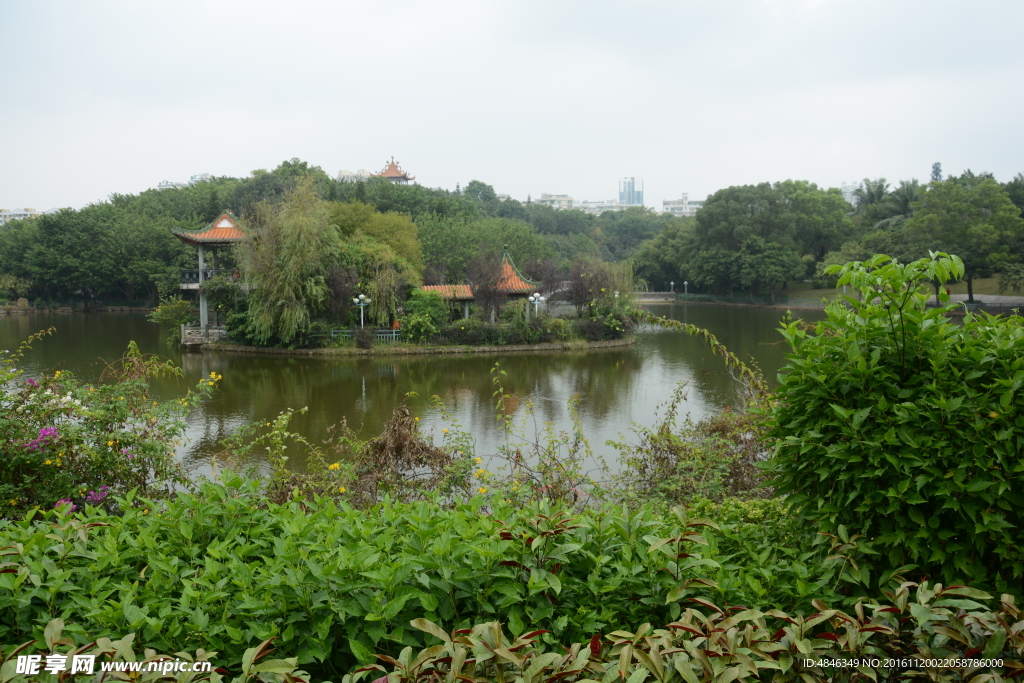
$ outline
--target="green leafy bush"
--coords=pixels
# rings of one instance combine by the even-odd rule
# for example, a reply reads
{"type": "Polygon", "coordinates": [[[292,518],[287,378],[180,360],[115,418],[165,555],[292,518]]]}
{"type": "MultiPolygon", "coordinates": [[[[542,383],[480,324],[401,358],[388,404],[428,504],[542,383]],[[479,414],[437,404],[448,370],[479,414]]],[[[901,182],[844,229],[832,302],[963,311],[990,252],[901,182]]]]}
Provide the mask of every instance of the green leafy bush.
{"type": "Polygon", "coordinates": [[[681,615],[680,600],[703,594],[712,597],[712,588],[694,584],[709,563],[700,553],[702,520],[656,518],[651,510],[628,511],[611,508],[576,514],[541,503],[529,505],[480,496],[447,510],[433,502],[379,505],[366,512],[327,500],[294,499],[278,506],[257,493],[257,484],[230,478],[225,485],[204,482],[198,492],[160,502],[124,497],[118,517],[88,505],[83,514],[52,511],[0,526],[5,573],[0,573],[0,642],[11,643],[39,637],[54,613],[82,632],[97,636],[136,632],[139,641],[166,653],[203,647],[218,651],[228,663],[238,662],[248,645],[274,637],[282,652],[332,677],[381,651],[396,655],[405,646],[422,647],[422,635],[407,628],[409,620],[423,616],[453,629],[489,619],[502,619],[518,634],[529,624],[543,623],[551,631],[550,642],[582,639],[617,626],[654,619],[665,624],[681,615]]]}
{"type": "Polygon", "coordinates": [[[378,655],[383,663],[363,667],[343,679],[343,683],[357,683],[386,673],[389,683],[432,683],[436,681],[517,681],[535,683],[617,681],[670,683],[788,681],[850,683],[857,681],[999,681],[1023,674],[1024,636],[1022,613],[1011,596],[1004,595],[994,611],[976,600],[991,600],[990,596],[965,586],[902,585],[887,602],[859,605],[852,615],[819,603],[820,612],[809,616],[789,615],[781,611],[739,608],[727,611],[708,602],[686,611],[682,618],[655,630],[646,622],[633,631],[617,630],[605,636],[596,634],[587,641],[550,647],[539,629],[509,637],[498,621],[448,633],[427,619],[415,619],[410,625],[429,634],[434,645],[421,651],[406,647],[397,658],[378,655]]]}
{"type": "Polygon", "coordinates": [[[1021,318],[966,315],[961,325],[949,319],[955,306],[942,291],[942,306],[927,309],[930,282],[962,277],[963,267],[958,258],[939,254],[904,266],[883,256],[829,270],[861,294],[829,304],[826,320],[812,327],[793,321],[781,330],[793,351],[780,379],[769,436],[776,444],[770,467],[778,492],[785,493],[803,518],[834,534],[842,524],[865,535],[880,554],[869,566],[874,574],[903,568],[948,581],[1020,589],[1024,571],[1024,465],[1020,459],[1024,441],[1024,329],[1021,318]]]}
{"type": "Polygon", "coordinates": [[[178,298],[166,298],[147,316],[148,320],[168,326],[167,335],[167,342],[175,346],[180,340],[180,326],[191,324],[196,320],[195,303],[178,298]]]}

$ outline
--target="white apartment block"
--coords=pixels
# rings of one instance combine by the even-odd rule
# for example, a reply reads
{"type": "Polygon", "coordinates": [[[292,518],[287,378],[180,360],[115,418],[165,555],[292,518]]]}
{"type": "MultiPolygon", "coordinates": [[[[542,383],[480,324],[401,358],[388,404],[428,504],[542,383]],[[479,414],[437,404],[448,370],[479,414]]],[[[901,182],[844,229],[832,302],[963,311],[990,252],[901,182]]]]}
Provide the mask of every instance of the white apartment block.
{"type": "Polygon", "coordinates": [[[573,198],[568,195],[560,194],[556,195],[543,193],[539,199],[533,200],[536,203],[550,206],[555,209],[561,210],[574,208],[573,203],[573,198]]]}
{"type": "Polygon", "coordinates": [[[583,200],[572,207],[593,215],[599,215],[607,211],[622,211],[630,207],[630,205],[613,200],[597,201],[591,201],[583,200]]]}
{"type": "Polygon", "coordinates": [[[201,182],[210,182],[213,180],[213,176],[208,173],[204,173],[191,176],[189,183],[194,184],[201,182]]]}
{"type": "Polygon", "coordinates": [[[846,201],[855,207],[857,203],[857,199],[855,195],[856,190],[862,186],[859,184],[846,183],[844,180],[840,187],[841,193],[846,201]]]}
{"type": "Polygon", "coordinates": [[[6,209],[0,209],[0,226],[4,226],[8,223],[15,220],[23,220],[31,218],[36,218],[45,214],[46,215],[57,213],[61,209],[54,208],[44,212],[31,208],[23,208],[10,210],[6,209]]]}
{"type": "Polygon", "coordinates": [[[173,181],[165,180],[158,184],[156,189],[161,190],[175,189],[187,187],[189,185],[186,183],[177,182],[173,181]]]}
{"type": "Polygon", "coordinates": [[[675,217],[681,217],[692,216],[704,205],[704,201],[696,200],[689,200],[688,193],[682,193],[681,199],[675,200],[663,200],[663,213],[669,213],[675,217]]]}

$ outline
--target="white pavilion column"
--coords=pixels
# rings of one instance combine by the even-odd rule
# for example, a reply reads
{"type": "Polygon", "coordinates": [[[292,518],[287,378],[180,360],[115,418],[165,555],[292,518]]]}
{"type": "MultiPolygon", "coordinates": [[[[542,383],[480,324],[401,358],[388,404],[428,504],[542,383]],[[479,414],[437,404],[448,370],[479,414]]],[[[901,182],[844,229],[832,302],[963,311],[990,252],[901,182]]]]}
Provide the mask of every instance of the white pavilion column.
{"type": "Polygon", "coordinates": [[[199,294],[200,316],[200,327],[204,338],[207,334],[208,322],[208,308],[206,296],[203,288],[205,264],[204,259],[204,249],[202,244],[197,245],[198,251],[199,277],[199,294]]]}
{"type": "Polygon", "coordinates": [[[463,319],[469,319],[470,311],[470,305],[469,301],[463,301],[463,319]]]}

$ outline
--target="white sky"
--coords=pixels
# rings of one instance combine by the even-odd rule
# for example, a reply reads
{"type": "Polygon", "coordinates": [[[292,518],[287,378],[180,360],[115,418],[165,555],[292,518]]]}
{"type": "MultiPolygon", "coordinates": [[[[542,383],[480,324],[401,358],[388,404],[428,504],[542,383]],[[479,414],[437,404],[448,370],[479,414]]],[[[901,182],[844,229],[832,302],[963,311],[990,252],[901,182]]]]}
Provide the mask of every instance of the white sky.
{"type": "Polygon", "coordinates": [[[1019,38],[1024,12],[1022,0],[870,0],[466,1],[218,0],[0,0],[0,208],[81,206],[117,193],[138,193],[165,179],[183,181],[197,173],[242,176],[296,156],[334,175],[339,169],[379,171],[391,154],[424,185],[450,188],[478,178],[519,199],[549,191],[591,200],[612,199],[622,175],[644,179],[648,207],[686,191],[696,200],[729,185],[798,178],[828,186],[869,177],[928,179],[931,163],[940,160],[946,173],[989,171],[1004,181],[1023,170],[1024,52],[1019,38]]]}

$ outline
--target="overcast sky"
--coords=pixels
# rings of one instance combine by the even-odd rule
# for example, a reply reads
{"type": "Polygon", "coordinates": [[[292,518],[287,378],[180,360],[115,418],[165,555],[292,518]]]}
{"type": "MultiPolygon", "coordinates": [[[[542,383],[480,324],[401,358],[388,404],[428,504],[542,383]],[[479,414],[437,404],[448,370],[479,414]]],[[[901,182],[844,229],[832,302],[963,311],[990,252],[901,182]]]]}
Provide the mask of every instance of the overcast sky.
{"type": "Polygon", "coordinates": [[[686,192],[699,199],[725,186],[795,178],[830,186],[867,177],[927,179],[932,162],[941,161],[945,172],[990,171],[1003,181],[1023,170],[1024,52],[1019,35],[1024,21],[1022,0],[712,0],[544,2],[227,0],[144,2],[137,0],[0,0],[0,208],[79,206],[203,173],[241,177],[297,156],[335,175],[339,169],[379,171],[392,154],[423,185],[450,188],[478,178],[521,200],[547,191],[595,201],[615,198],[619,177],[643,179],[648,207],[686,192]]]}

